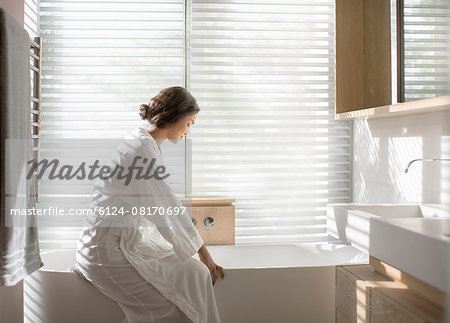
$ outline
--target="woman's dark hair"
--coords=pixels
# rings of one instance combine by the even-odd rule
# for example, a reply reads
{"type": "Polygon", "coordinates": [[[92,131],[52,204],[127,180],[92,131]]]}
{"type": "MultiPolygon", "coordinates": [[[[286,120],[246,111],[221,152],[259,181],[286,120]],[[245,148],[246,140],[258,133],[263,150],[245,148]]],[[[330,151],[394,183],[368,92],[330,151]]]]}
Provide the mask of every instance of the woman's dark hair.
{"type": "Polygon", "coordinates": [[[152,124],[159,128],[163,128],[168,125],[172,124],[189,115],[194,115],[200,111],[195,98],[185,89],[179,86],[162,89],[156,96],[151,99],[148,104],[140,104],[139,114],[143,120],[148,120],[152,124]]]}

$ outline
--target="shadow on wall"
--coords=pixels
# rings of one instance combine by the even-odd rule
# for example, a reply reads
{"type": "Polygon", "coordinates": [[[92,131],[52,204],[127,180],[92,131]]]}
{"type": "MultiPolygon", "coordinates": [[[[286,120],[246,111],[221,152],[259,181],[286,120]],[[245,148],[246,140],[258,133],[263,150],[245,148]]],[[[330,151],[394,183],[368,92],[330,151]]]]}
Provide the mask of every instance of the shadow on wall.
{"type": "Polygon", "coordinates": [[[418,158],[450,158],[450,140],[449,111],[436,112],[391,118],[354,121],[353,149],[354,153],[353,168],[353,202],[388,202],[392,203],[409,202],[437,203],[450,204],[450,163],[429,162],[425,163],[414,163],[407,174],[403,173],[405,168],[410,160],[418,158]]]}

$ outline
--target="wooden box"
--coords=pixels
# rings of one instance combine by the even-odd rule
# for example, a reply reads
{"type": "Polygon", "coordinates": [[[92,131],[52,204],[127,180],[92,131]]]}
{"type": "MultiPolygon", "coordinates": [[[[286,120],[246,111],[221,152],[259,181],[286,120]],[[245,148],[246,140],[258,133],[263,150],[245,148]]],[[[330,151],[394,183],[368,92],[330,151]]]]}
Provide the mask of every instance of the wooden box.
{"type": "Polygon", "coordinates": [[[181,200],[193,219],[194,224],[206,245],[235,245],[235,206],[231,203],[235,202],[235,199],[199,198],[181,200]]]}

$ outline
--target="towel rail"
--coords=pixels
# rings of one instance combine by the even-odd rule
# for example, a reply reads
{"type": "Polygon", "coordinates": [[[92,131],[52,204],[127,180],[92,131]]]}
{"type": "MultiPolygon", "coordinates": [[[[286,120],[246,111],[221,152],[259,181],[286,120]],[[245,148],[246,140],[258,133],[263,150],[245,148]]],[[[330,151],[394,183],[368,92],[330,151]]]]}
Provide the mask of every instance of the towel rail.
{"type": "Polygon", "coordinates": [[[40,57],[36,55],[32,52],[30,52],[30,54],[31,58],[36,60],[40,60],[40,57]]]}
{"type": "Polygon", "coordinates": [[[40,37],[35,37],[34,41],[33,39],[30,39],[30,47],[33,47],[37,49],[40,49],[40,37]],[[36,40],[37,39],[39,40],[36,40]]]}
{"type": "MultiPolygon", "coordinates": [[[[40,134],[41,97],[41,92],[40,94],[41,86],[41,53],[42,55],[41,40],[40,36],[30,40],[30,55],[31,99],[31,131],[32,147],[33,159],[39,160],[40,134]]],[[[34,189],[36,202],[39,202],[39,181],[36,173],[35,175],[35,185],[34,189]]]]}
{"type": "Polygon", "coordinates": [[[40,70],[38,68],[34,66],[30,66],[31,70],[39,74],[40,72],[40,70]]]}

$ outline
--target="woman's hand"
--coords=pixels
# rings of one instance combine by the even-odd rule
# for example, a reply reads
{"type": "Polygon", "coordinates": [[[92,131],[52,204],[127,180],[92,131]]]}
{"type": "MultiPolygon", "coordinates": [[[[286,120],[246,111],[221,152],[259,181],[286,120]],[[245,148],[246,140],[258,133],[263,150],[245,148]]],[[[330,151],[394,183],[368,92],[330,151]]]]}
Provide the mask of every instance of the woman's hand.
{"type": "Polygon", "coordinates": [[[214,285],[217,278],[218,277],[217,270],[219,270],[221,274],[222,280],[224,277],[224,271],[222,267],[216,264],[215,263],[208,251],[204,243],[201,248],[198,251],[199,257],[202,262],[206,265],[212,274],[212,281],[213,285],[214,285]]]}

